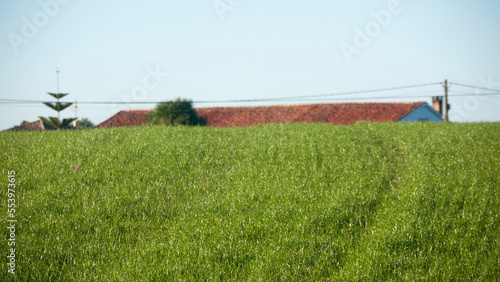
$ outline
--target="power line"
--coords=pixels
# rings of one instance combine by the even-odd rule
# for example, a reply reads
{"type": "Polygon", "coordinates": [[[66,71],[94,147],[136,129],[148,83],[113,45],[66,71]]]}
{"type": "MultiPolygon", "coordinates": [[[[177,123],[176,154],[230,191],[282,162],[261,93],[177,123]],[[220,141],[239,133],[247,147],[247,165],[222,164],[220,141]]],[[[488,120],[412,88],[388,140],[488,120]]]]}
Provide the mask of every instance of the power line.
{"type": "Polygon", "coordinates": [[[495,94],[500,93],[500,91],[493,91],[485,93],[479,93],[475,92],[475,93],[461,91],[457,90],[450,91],[454,93],[459,93],[459,94],[455,94],[452,96],[456,96],[460,94],[464,94],[471,96],[487,96],[491,94],[495,94]]]}
{"type": "Polygon", "coordinates": [[[0,106],[20,106],[24,107],[41,108],[47,108],[43,105],[39,105],[23,104],[17,104],[5,103],[1,103],[0,101],[0,106]]]}
{"type": "MultiPolygon", "coordinates": [[[[316,95],[302,96],[280,97],[271,98],[251,99],[227,100],[200,101],[196,101],[196,103],[225,103],[254,102],[275,101],[288,100],[310,98],[314,98],[334,96],[352,95],[369,93],[385,91],[389,91],[405,89],[413,88],[436,85],[440,85],[440,81],[436,83],[431,83],[415,85],[404,86],[398,87],[384,88],[368,90],[345,92],[333,93],[316,95]]],[[[110,101],[89,101],[87,102],[79,102],[79,104],[156,104],[161,102],[156,101],[140,102],[132,102],[110,101]]],[[[0,99],[0,103],[4,102],[14,102],[37,103],[43,103],[47,101],[28,100],[14,99],[0,99]]]]}
{"type": "MultiPolygon", "coordinates": [[[[398,87],[386,88],[367,90],[335,93],[316,95],[302,96],[280,97],[271,98],[255,99],[223,100],[215,100],[193,101],[194,104],[236,103],[257,102],[270,102],[293,101],[326,101],[365,100],[416,98],[421,98],[426,97],[432,93],[436,93],[441,91],[420,92],[423,95],[413,96],[407,94],[403,96],[390,96],[368,97],[361,97],[329,98],[327,97],[350,95],[362,94],[385,91],[390,91],[437,85],[442,85],[441,81],[436,83],[431,83],[398,87]]],[[[77,102],[80,104],[94,104],[107,105],[105,104],[120,105],[158,104],[166,101],[141,101],[137,102],[129,101],[90,101],[86,102],[77,102]]],[[[494,92],[481,94],[473,93],[454,94],[450,97],[477,96],[493,96],[500,95],[500,90],[477,87],[458,83],[449,83],[453,84],[473,88],[486,90],[494,92]]],[[[0,105],[16,105],[39,104],[47,102],[45,101],[30,100],[20,99],[6,99],[0,98],[0,105]]]]}
{"type": "MultiPolygon", "coordinates": [[[[431,93],[427,93],[427,95],[423,94],[424,95],[400,96],[389,96],[367,97],[360,97],[354,98],[350,97],[342,98],[326,98],[304,99],[297,99],[285,100],[288,101],[293,101],[297,102],[301,101],[305,102],[322,101],[363,101],[370,100],[393,99],[411,99],[427,97],[431,93]]],[[[460,94],[450,95],[450,98],[458,97],[475,96],[500,96],[500,92],[495,93],[488,93],[484,94],[466,93],[460,94]]],[[[17,104],[10,104],[0,102],[0,107],[1,105],[8,106],[20,106],[24,107],[28,106],[35,107],[42,107],[42,105],[38,106],[39,105],[30,105],[15,103],[17,104]]],[[[92,109],[93,110],[108,110],[108,107],[81,107],[88,110],[92,109]]],[[[157,102],[146,102],[149,103],[159,103],[157,102]]],[[[192,102],[196,104],[200,102],[192,102]]],[[[279,101],[285,101],[283,100],[276,100],[279,101]]],[[[133,103],[127,103],[130,104],[135,104],[133,103]]],[[[220,103],[220,101],[217,102],[220,103]]]]}
{"type": "MultiPolygon", "coordinates": [[[[353,100],[357,101],[358,100],[368,100],[389,99],[408,99],[428,97],[426,96],[421,95],[418,95],[414,96],[390,96],[368,97],[351,98],[329,99],[325,99],[303,100],[290,100],[293,101],[338,101],[353,100]]],[[[471,93],[468,93],[464,94],[459,94],[449,96],[451,97],[456,97],[475,96],[500,96],[500,93],[477,94],[475,94],[471,93]]]]}
{"type": "Polygon", "coordinates": [[[492,89],[481,87],[475,86],[464,84],[459,83],[455,83],[451,82],[453,83],[449,83],[452,84],[465,87],[477,89],[491,91],[499,92],[500,90],[498,89],[492,89]]]}
{"type": "Polygon", "coordinates": [[[4,101],[8,102],[12,102],[29,103],[44,103],[45,101],[26,100],[16,99],[6,99],[0,98],[0,102],[4,101]]]}
{"type": "MultiPolygon", "coordinates": [[[[367,90],[357,91],[345,92],[325,94],[316,95],[302,96],[297,96],[277,98],[260,99],[246,100],[236,100],[233,102],[245,102],[264,101],[287,100],[295,99],[310,98],[315,98],[333,96],[339,96],[348,95],[361,94],[377,92],[385,91],[389,91],[405,89],[421,87],[428,86],[437,85],[441,83],[439,82],[435,83],[431,83],[415,85],[396,87],[386,88],[367,90]]],[[[222,101],[214,101],[217,102],[224,102],[222,101]]]]}

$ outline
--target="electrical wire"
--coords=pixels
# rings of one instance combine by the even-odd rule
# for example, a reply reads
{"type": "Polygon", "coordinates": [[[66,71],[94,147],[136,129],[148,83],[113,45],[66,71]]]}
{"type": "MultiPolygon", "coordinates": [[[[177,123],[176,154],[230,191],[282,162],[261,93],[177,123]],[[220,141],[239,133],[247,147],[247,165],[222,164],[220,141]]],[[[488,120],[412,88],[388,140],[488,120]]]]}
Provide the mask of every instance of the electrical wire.
{"type": "MultiPolygon", "coordinates": [[[[389,96],[367,97],[360,97],[352,98],[354,97],[338,98],[327,98],[305,99],[301,99],[281,100],[279,101],[300,102],[328,101],[332,102],[337,101],[362,101],[371,100],[394,99],[409,99],[424,98],[428,97],[428,93],[427,95],[400,96],[389,96]]],[[[476,96],[500,96],[500,92],[495,93],[479,94],[471,93],[467,93],[451,95],[449,98],[459,97],[476,96]]],[[[109,110],[109,107],[81,107],[81,109],[94,110],[109,110]]],[[[23,104],[2,104],[5,105],[23,107],[28,106],[23,104]]],[[[43,105],[38,106],[32,105],[30,106],[35,107],[43,107],[43,105]]],[[[193,102],[193,104],[197,104],[200,102],[193,102]]],[[[133,102],[129,104],[134,104],[133,102]]]]}
{"type": "MultiPolygon", "coordinates": [[[[364,100],[392,99],[421,98],[427,97],[432,93],[437,93],[440,91],[419,92],[423,95],[413,95],[420,93],[398,94],[402,96],[356,97],[332,98],[333,97],[349,95],[353,95],[371,93],[385,91],[390,91],[414,88],[436,85],[441,85],[442,83],[438,82],[436,83],[431,83],[398,87],[386,88],[367,90],[335,93],[317,95],[301,96],[281,97],[257,99],[222,100],[217,100],[193,101],[194,104],[201,104],[232,103],[263,102],[303,101],[311,102],[316,101],[338,101],[355,100],[353,101],[364,100]]],[[[87,102],[78,102],[79,105],[128,105],[151,104],[157,104],[165,101],[140,101],[136,102],[130,101],[89,101],[87,102]]],[[[473,86],[457,83],[450,83],[455,85],[491,91],[494,92],[481,94],[473,93],[463,93],[459,91],[453,90],[453,92],[457,92],[462,94],[449,95],[449,98],[468,96],[493,96],[500,95],[500,90],[497,90],[473,86]]],[[[53,102],[19,99],[6,99],[0,98],[0,105],[19,106],[25,106],[28,104],[34,104],[51,103],[53,102]]],[[[96,107],[92,109],[109,109],[107,108],[98,108],[96,107]]],[[[85,106],[82,107],[84,108],[91,109],[85,106]]],[[[43,105],[38,106],[43,107],[43,105]]]]}
{"type": "Polygon", "coordinates": [[[452,82],[451,84],[450,82],[450,86],[452,84],[464,87],[472,88],[482,90],[492,91],[499,92],[500,90],[498,89],[493,89],[481,87],[469,85],[460,83],[456,83],[452,82]]]}
{"type": "MultiPolygon", "coordinates": [[[[195,103],[229,103],[252,102],[279,101],[284,100],[288,100],[310,98],[314,98],[334,96],[353,95],[362,94],[385,91],[389,91],[405,89],[413,88],[436,85],[441,84],[438,82],[436,83],[431,83],[415,85],[396,87],[367,90],[346,92],[334,93],[315,95],[303,96],[281,97],[270,98],[252,99],[228,100],[199,101],[195,103]]],[[[87,102],[78,102],[78,104],[156,104],[161,102],[155,101],[149,101],[133,102],[111,101],[89,101],[87,102]]],[[[16,99],[0,99],[0,103],[16,102],[31,103],[52,103],[49,101],[22,100],[16,99]]],[[[65,101],[60,103],[66,103],[65,101]]]]}

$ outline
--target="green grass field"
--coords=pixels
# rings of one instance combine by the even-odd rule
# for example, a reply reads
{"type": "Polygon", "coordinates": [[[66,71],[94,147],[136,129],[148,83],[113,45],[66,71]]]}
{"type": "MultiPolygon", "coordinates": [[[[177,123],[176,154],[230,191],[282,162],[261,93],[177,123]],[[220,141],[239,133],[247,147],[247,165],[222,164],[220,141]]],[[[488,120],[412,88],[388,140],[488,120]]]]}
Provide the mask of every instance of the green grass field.
{"type": "Polygon", "coordinates": [[[20,132],[0,133],[0,168],[2,187],[0,217],[2,229],[0,280],[125,280],[323,280],[494,280],[500,278],[500,123],[478,124],[392,123],[382,124],[359,123],[348,127],[322,124],[267,125],[247,128],[153,127],[51,132],[20,132]],[[16,171],[16,275],[8,273],[9,238],[7,204],[8,171],[16,171]],[[76,175],[71,169],[83,162],[76,175]]]}

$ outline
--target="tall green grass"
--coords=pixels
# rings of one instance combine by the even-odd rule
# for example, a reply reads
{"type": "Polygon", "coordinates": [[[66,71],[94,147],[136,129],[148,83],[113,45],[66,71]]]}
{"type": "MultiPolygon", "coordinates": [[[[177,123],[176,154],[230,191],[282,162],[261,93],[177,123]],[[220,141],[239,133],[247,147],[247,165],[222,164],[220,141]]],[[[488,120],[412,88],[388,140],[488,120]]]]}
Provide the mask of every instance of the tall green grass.
{"type": "Polygon", "coordinates": [[[0,280],[279,280],[417,280],[493,280],[500,275],[500,124],[451,124],[413,123],[381,124],[359,123],[349,127],[320,124],[271,125],[243,128],[153,127],[51,132],[16,132],[0,134],[0,165],[3,182],[0,218],[2,229],[0,280]],[[18,211],[16,276],[7,273],[7,173],[16,170],[18,211]],[[71,169],[83,162],[76,175],[71,169]]]}

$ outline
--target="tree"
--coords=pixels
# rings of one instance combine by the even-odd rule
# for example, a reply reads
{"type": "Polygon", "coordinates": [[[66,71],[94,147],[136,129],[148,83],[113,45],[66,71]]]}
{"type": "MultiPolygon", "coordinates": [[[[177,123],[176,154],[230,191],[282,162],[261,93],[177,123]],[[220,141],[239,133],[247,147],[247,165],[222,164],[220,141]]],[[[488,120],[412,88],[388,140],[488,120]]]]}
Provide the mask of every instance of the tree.
{"type": "Polygon", "coordinates": [[[57,101],[56,103],[52,103],[44,102],[45,105],[49,107],[58,112],[58,117],[49,117],[47,118],[43,117],[39,117],[43,122],[59,130],[62,128],[67,128],[72,122],[76,120],[76,118],[69,118],[63,119],[61,122],[60,117],[60,111],[61,111],[72,105],[74,103],[63,103],[59,102],[59,99],[69,95],[69,93],[47,93],[58,100],[57,101]]]}
{"type": "Polygon", "coordinates": [[[150,113],[146,118],[147,122],[150,124],[181,125],[189,125],[187,126],[199,125],[201,126],[206,125],[206,120],[202,117],[198,117],[192,105],[194,103],[190,100],[178,98],[177,99],[159,103],[156,108],[156,110],[150,113]]]}
{"type": "Polygon", "coordinates": [[[82,118],[76,122],[76,129],[82,129],[93,128],[94,126],[94,125],[90,120],[86,118],[82,118]]]}

